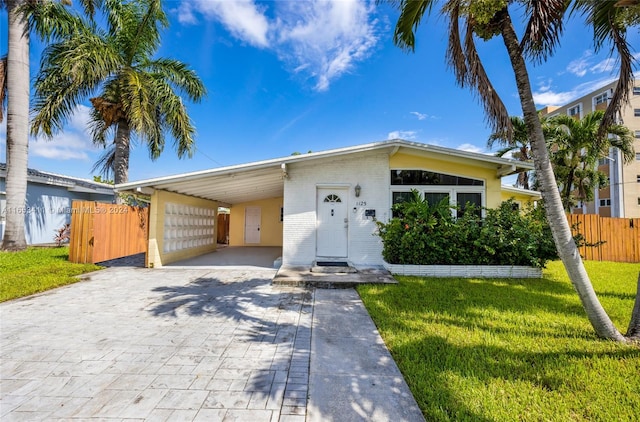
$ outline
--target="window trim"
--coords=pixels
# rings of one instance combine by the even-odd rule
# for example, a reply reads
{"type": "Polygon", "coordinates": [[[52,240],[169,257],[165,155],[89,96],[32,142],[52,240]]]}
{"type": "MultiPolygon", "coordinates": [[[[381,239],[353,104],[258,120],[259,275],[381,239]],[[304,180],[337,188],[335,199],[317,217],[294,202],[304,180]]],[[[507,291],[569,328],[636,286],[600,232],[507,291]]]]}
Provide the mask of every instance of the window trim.
{"type": "Polygon", "coordinates": [[[580,120],[582,117],[583,110],[582,103],[578,103],[574,105],[573,106],[567,107],[567,112],[566,112],[568,116],[573,117],[577,115],[580,120]],[[577,108],[577,113],[575,114],[571,114],[571,111],[577,108]]]}
{"type": "Polygon", "coordinates": [[[609,92],[607,91],[605,91],[597,95],[593,96],[593,105],[595,106],[604,103],[608,103],[609,97],[609,92]],[[603,101],[598,101],[601,99],[603,99],[603,101]]]}

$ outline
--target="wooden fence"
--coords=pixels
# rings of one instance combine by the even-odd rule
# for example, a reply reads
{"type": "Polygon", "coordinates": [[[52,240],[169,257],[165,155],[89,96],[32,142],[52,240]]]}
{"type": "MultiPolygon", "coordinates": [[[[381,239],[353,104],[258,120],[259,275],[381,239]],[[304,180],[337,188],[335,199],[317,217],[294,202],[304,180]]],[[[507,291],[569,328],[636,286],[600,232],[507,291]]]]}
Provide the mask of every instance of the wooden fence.
{"type": "Polygon", "coordinates": [[[90,201],[72,201],[72,207],[69,261],[79,263],[95,263],[145,252],[147,251],[148,237],[149,208],[144,208],[94,202],[90,201]]]}
{"type": "Polygon", "coordinates": [[[584,259],[589,260],[640,263],[640,218],[615,218],[601,217],[597,215],[567,215],[569,223],[573,228],[574,235],[580,232],[588,244],[604,243],[594,247],[584,246],[580,248],[580,253],[584,259]]]}

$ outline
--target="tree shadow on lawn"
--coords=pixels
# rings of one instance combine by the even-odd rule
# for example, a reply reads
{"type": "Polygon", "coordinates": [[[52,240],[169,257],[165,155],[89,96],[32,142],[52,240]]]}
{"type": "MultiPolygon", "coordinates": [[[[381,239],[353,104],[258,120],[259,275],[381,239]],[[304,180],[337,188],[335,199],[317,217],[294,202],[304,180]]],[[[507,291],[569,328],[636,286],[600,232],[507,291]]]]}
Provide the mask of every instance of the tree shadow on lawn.
{"type": "MultiPolygon", "coordinates": [[[[589,396],[574,398],[584,390],[591,390],[593,382],[605,383],[611,380],[595,380],[593,376],[583,375],[581,371],[591,371],[591,365],[598,366],[595,361],[572,367],[575,361],[605,358],[616,360],[640,359],[640,350],[630,348],[606,351],[588,352],[577,348],[559,352],[513,351],[502,347],[487,345],[456,345],[439,336],[425,335],[418,340],[403,343],[391,351],[395,359],[402,362],[400,367],[418,402],[427,420],[493,420],[481,414],[497,415],[496,420],[507,418],[513,420],[564,420],[573,415],[578,420],[604,417],[605,411],[595,416],[589,414],[589,396]],[[535,414],[540,411],[545,412],[544,406],[552,406],[561,395],[576,401],[572,404],[564,405],[563,413],[535,414]]],[[[629,384],[619,385],[620,377],[614,378],[610,385],[600,386],[602,403],[594,404],[595,408],[606,404],[608,393],[618,401],[633,400],[637,393],[637,373],[635,383],[629,376],[624,377],[629,384]]],[[[638,403],[637,398],[627,409],[628,416],[635,414],[633,409],[638,403]]]]}
{"type": "MultiPolygon", "coordinates": [[[[447,279],[398,277],[400,284],[396,286],[373,287],[365,286],[360,289],[370,313],[384,337],[389,337],[388,345],[428,420],[479,420],[484,398],[469,398],[469,390],[478,389],[479,394],[503,394],[501,384],[513,384],[512,390],[501,400],[488,399],[494,407],[505,406],[502,410],[510,419],[545,418],[528,415],[527,401],[542,396],[541,401],[531,406],[552,405],[557,390],[582,390],[595,380],[581,376],[571,377],[571,371],[590,370],[590,364],[599,365],[603,362],[587,363],[583,366],[571,367],[571,362],[608,357],[614,360],[640,359],[640,349],[617,347],[611,343],[598,341],[570,284],[547,279],[527,280],[506,280],[447,279]],[[519,397],[508,397],[523,383],[532,390],[527,393],[521,392],[519,397]],[[509,414],[510,401],[519,401],[513,412],[509,414]]],[[[576,404],[578,415],[583,411],[576,404]]]]}

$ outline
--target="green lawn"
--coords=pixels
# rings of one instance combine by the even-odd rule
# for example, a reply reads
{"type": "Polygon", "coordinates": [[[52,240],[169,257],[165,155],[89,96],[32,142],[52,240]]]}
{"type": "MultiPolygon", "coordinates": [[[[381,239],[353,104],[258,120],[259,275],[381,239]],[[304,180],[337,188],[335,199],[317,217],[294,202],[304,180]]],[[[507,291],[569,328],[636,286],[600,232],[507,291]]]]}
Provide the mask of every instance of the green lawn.
{"type": "MultiPolygon", "coordinates": [[[[358,287],[359,293],[411,389],[427,420],[448,421],[631,421],[640,419],[640,348],[601,340],[596,338],[578,299],[559,262],[550,262],[542,280],[488,279],[446,279],[411,277],[398,277],[400,285],[371,285],[358,287]]],[[[621,331],[626,331],[632,309],[640,264],[585,262],[601,302],[621,331]]]]}
{"type": "Polygon", "coordinates": [[[54,248],[32,248],[19,252],[0,252],[0,302],[29,295],[79,281],[81,280],[74,276],[103,268],[92,264],[75,264],[68,261],[68,247],[54,248]]]}

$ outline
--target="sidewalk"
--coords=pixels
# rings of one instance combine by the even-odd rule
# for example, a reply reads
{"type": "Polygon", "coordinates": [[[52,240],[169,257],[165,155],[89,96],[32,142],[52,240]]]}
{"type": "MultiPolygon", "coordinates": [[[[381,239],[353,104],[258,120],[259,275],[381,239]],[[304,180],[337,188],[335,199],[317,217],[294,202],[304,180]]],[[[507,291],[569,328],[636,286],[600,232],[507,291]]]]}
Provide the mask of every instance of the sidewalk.
{"type": "Polygon", "coordinates": [[[323,290],[316,289],[314,302],[309,383],[309,400],[306,420],[311,422],[392,421],[418,422],[424,419],[406,383],[367,312],[358,294],[352,289],[323,290]]]}

